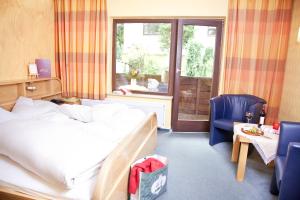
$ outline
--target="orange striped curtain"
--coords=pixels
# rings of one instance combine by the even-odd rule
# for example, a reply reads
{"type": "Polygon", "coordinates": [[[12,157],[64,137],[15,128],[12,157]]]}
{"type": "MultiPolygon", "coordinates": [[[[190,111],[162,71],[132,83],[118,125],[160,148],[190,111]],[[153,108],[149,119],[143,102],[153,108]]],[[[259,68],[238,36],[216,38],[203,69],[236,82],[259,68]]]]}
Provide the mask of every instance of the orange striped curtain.
{"type": "Polygon", "coordinates": [[[229,0],[228,25],[225,68],[224,87],[224,93],[231,93],[236,94],[241,93],[252,94],[264,98],[267,102],[267,116],[266,123],[272,123],[277,120],[281,97],[286,57],[287,55],[288,43],[291,19],[292,5],[292,0],[229,0]]]}
{"type": "Polygon", "coordinates": [[[67,96],[74,96],[82,98],[99,99],[105,98],[106,88],[106,51],[107,46],[106,42],[107,28],[107,15],[106,0],[54,0],[55,20],[55,55],[56,75],[61,78],[63,87],[63,94],[67,96]]]}

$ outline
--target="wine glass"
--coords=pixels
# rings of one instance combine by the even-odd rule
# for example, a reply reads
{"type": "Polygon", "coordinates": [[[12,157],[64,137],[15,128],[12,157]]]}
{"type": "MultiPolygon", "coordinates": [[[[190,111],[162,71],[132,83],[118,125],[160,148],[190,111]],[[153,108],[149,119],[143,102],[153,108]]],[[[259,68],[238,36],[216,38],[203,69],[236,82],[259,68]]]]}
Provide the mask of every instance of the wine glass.
{"type": "Polygon", "coordinates": [[[247,123],[249,124],[252,119],[254,115],[253,112],[247,111],[245,114],[246,120],[247,118],[247,123]]]}

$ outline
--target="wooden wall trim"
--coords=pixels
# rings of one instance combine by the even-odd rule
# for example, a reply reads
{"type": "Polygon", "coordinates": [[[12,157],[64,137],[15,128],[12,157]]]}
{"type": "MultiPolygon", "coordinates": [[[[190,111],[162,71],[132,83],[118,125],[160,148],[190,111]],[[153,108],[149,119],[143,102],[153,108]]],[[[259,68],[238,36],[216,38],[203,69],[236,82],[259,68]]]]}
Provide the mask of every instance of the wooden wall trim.
{"type": "Polygon", "coordinates": [[[61,81],[57,78],[46,78],[42,79],[20,80],[8,81],[0,82],[0,107],[5,108],[3,109],[11,110],[15,103],[18,98],[18,97],[22,96],[27,97],[34,99],[50,99],[56,97],[61,97],[62,92],[61,81]],[[28,90],[28,86],[34,87],[37,89],[33,90],[28,90]]]}

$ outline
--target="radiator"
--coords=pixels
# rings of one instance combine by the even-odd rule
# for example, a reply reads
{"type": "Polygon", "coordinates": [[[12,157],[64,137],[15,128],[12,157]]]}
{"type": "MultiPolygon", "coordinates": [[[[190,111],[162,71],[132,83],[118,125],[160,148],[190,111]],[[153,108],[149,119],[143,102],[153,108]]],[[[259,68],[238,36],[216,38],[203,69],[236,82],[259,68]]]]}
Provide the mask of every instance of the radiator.
{"type": "Polygon", "coordinates": [[[165,128],[165,112],[166,108],[165,104],[156,102],[147,102],[135,101],[117,100],[113,99],[115,100],[110,99],[108,100],[98,100],[82,99],[81,102],[82,105],[92,106],[100,103],[104,104],[109,103],[121,103],[126,105],[130,108],[139,109],[143,111],[146,114],[153,112],[155,112],[157,116],[158,127],[163,128],[165,128]]]}

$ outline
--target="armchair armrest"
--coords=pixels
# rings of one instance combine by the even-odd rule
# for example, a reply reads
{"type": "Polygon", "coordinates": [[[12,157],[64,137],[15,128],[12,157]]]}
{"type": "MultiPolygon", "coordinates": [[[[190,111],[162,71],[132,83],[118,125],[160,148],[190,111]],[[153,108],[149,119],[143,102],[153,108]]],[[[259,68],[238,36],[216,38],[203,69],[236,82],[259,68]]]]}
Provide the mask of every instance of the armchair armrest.
{"type": "Polygon", "coordinates": [[[280,190],[279,199],[299,199],[300,195],[299,187],[300,181],[300,158],[299,160],[300,154],[300,143],[298,142],[290,142],[288,146],[288,150],[285,167],[284,166],[284,171],[280,185],[280,190]]]}
{"type": "Polygon", "coordinates": [[[219,97],[215,97],[210,100],[211,110],[211,121],[218,119],[223,118],[225,110],[224,105],[224,104],[223,100],[221,96],[217,96],[219,97]]]}
{"type": "Polygon", "coordinates": [[[280,133],[278,147],[277,151],[277,155],[282,156],[286,156],[288,148],[289,143],[292,142],[300,142],[300,123],[296,122],[288,122],[282,121],[280,127],[280,133]]]}

